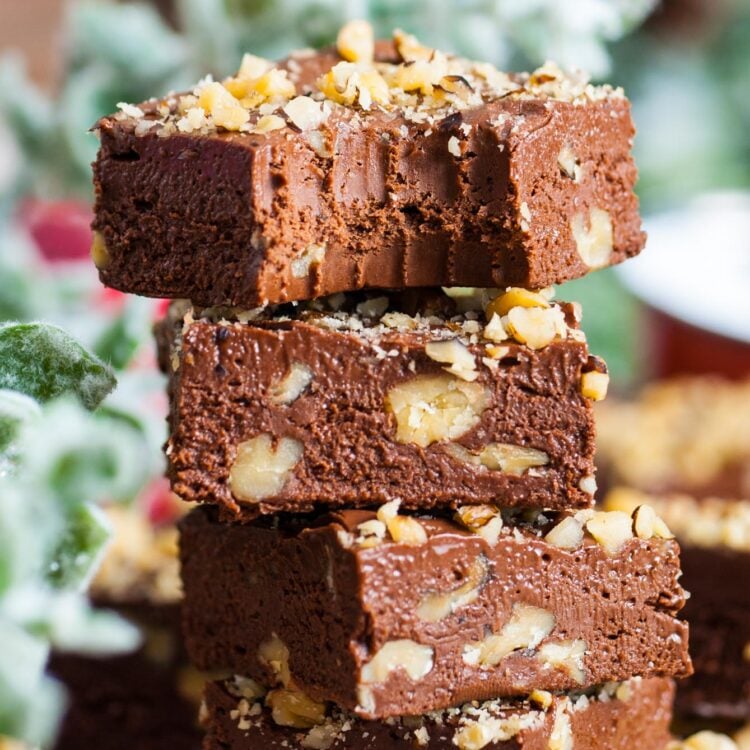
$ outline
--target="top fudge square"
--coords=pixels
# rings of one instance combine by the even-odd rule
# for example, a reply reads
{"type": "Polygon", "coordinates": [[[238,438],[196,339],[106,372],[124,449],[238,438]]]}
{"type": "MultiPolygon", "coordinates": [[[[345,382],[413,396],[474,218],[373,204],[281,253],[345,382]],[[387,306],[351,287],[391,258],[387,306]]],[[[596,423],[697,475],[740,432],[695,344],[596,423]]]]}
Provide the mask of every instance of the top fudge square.
{"type": "Polygon", "coordinates": [[[550,63],[530,74],[506,74],[489,65],[443,54],[398,31],[390,41],[374,42],[368,25],[356,22],[342,28],[336,48],[294,53],[279,65],[246,54],[237,75],[222,82],[204,81],[192,92],[127,106],[96,124],[101,146],[95,166],[96,199],[93,256],[105,285],[127,292],[150,296],[191,299],[195,304],[249,307],[304,299],[365,288],[459,286],[543,288],[622,261],[640,252],[645,242],[633,188],[637,173],[630,153],[634,131],[628,102],[621,91],[566,74],[550,63]]]}

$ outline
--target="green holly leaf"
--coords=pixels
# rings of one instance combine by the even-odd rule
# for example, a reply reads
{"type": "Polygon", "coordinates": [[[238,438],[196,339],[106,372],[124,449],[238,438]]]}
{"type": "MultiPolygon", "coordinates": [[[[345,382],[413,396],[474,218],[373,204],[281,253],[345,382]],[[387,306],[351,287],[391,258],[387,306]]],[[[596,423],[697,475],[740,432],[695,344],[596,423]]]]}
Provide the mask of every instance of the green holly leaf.
{"type": "Polygon", "coordinates": [[[68,515],[66,521],[66,527],[49,567],[49,582],[56,588],[75,588],[82,589],[87,584],[98,565],[111,532],[111,527],[104,513],[99,507],[89,504],[73,506],[68,515]]]}
{"type": "Polygon", "coordinates": [[[94,353],[102,360],[117,370],[125,369],[148,336],[151,325],[151,303],[143,298],[131,297],[127,301],[121,313],[102,331],[93,347],[94,353]]]}
{"type": "Polygon", "coordinates": [[[40,414],[39,404],[33,399],[19,392],[8,390],[0,390],[0,461],[2,461],[2,456],[11,450],[14,442],[18,436],[21,426],[40,414]]]}
{"type": "Polygon", "coordinates": [[[87,408],[93,409],[111,392],[117,382],[110,368],[94,355],[85,350],[74,338],[58,327],[43,323],[0,323],[0,388],[18,391],[43,403],[67,393],[75,394],[87,408]]]}

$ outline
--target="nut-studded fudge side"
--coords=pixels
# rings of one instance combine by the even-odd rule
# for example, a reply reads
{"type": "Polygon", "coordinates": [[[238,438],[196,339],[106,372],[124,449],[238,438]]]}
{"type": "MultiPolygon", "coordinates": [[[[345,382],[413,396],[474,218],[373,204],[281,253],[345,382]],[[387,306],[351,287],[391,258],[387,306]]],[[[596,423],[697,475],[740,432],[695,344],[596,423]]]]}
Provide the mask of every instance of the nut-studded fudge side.
{"type": "Polygon", "coordinates": [[[217,522],[208,509],[195,510],[182,527],[181,555],[185,595],[183,622],[188,651],[198,668],[229,670],[289,689],[296,686],[317,701],[329,700],[368,719],[418,713],[471,701],[527,694],[534,690],[573,690],[633,676],[672,676],[690,673],[686,625],[674,616],[683,604],[677,545],[656,516],[596,513],[591,510],[548,518],[539,514],[527,521],[503,519],[496,508],[469,506],[460,509],[457,521],[401,515],[395,502],[382,507],[377,515],[368,511],[341,511],[326,519],[291,519],[230,526],[217,522]]]}
{"type": "Polygon", "coordinates": [[[397,40],[376,46],[377,57],[351,64],[334,51],[291,58],[278,67],[249,57],[235,78],[200,86],[191,94],[147,102],[101,120],[96,127],[102,145],[94,168],[96,192],[94,257],[105,285],[142,295],[192,299],[195,304],[249,306],[310,298],[355,289],[436,286],[519,286],[538,289],[635,256],[645,244],[633,187],[637,174],[630,153],[634,133],[629,104],[618,90],[590,85],[549,66],[530,75],[509,76],[488,65],[450,57],[397,40]]]}
{"type": "Polygon", "coordinates": [[[236,678],[207,685],[204,699],[203,724],[207,731],[204,750],[230,750],[311,748],[321,750],[398,750],[457,748],[461,750],[562,750],[575,747],[584,750],[663,750],[668,744],[674,685],[667,679],[631,680],[584,693],[554,696],[537,690],[530,698],[511,701],[495,700],[423,715],[398,717],[387,721],[365,721],[333,707],[312,704],[292,694],[276,691],[266,694],[251,680],[236,678]]]}
{"type": "Polygon", "coordinates": [[[319,505],[362,507],[400,498],[407,507],[417,508],[498,501],[506,505],[558,508],[590,506],[594,491],[594,429],[591,402],[605,393],[607,377],[603,363],[590,355],[569,307],[543,301],[546,307],[512,307],[486,324],[466,317],[410,316],[398,313],[369,317],[356,314],[317,314],[240,323],[191,319],[176,326],[171,381],[171,435],[167,449],[170,477],[175,491],[184,499],[221,505],[227,517],[250,517],[284,510],[305,511],[319,505]]]}

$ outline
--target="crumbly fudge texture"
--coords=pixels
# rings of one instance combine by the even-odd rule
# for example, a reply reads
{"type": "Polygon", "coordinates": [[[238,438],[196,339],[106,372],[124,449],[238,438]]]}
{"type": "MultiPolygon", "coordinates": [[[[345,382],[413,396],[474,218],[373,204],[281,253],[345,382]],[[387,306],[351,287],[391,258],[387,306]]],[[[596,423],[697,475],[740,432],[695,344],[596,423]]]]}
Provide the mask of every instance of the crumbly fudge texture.
{"type": "Polygon", "coordinates": [[[750,578],[750,502],[707,498],[697,499],[678,494],[655,496],[622,488],[609,492],[604,507],[627,512],[647,502],[661,514],[682,545],[683,583],[691,594],[683,613],[690,626],[690,648],[696,674],[678,684],[677,713],[684,719],[750,720],[750,590],[747,583],[750,578]]]}
{"type": "Polygon", "coordinates": [[[246,306],[310,298],[353,289],[434,286],[521,286],[535,289],[584,275],[591,269],[620,262],[638,253],[645,243],[633,188],[637,173],[630,154],[634,131],[628,102],[620,92],[566,76],[553,66],[512,77],[487,66],[396,41],[375,46],[375,59],[346,63],[337,49],[292,56],[277,68],[251,57],[233,79],[199,85],[193,93],[151,101],[102,119],[95,127],[102,145],[94,169],[96,193],[94,258],[104,283],[123,291],[150,296],[192,299],[196,304],[246,306]]]}
{"type": "Polygon", "coordinates": [[[314,723],[277,708],[284,701],[274,696],[259,697],[246,680],[238,679],[208,684],[205,694],[204,724],[208,732],[203,750],[229,750],[314,748],[321,750],[386,750],[424,748],[456,748],[460,750],[544,750],[574,747],[578,750],[662,750],[668,745],[673,685],[668,679],[632,680],[583,694],[535,696],[535,700],[491,701],[418,716],[396,718],[385,721],[366,721],[331,708],[315,718],[321,723],[314,723]]]}
{"type": "Polygon", "coordinates": [[[611,399],[597,407],[598,438],[597,459],[608,485],[623,485],[654,493],[683,492],[698,498],[709,496],[750,500],[750,402],[750,379],[734,382],[712,377],[687,377],[650,384],[632,400],[611,399]]]}
{"type": "MultiPolygon", "coordinates": [[[[678,676],[690,673],[686,625],[675,617],[684,602],[676,542],[657,536],[635,538],[631,516],[581,511],[574,516],[535,513],[501,514],[494,508],[473,506],[460,509],[455,520],[400,515],[394,502],[375,512],[347,510],[317,519],[294,516],[242,525],[218,523],[210,509],[195,510],[181,525],[181,556],[185,598],[183,624],[189,655],[200,669],[225,669],[252,676],[265,684],[295,685],[314,699],[331,701],[366,718],[419,713],[468,701],[527,694],[535,689],[570,690],[635,676],[678,676]]],[[[640,536],[660,533],[654,524],[640,536]]]]}
{"type": "Polygon", "coordinates": [[[399,498],[410,508],[491,502],[505,505],[556,508],[590,506],[595,488],[593,399],[604,396],[607,377],[604,362],[590,356],[572,306],[543,301],[547,307],[514,308],[486,323],[473,312],[456,315],[389,312],[386,297],[360,303],[358,312],[296,312],[292,317],[261,310],[261,317],[245,322],[193,318],[193,311],[176,323],[163,323],[162,344],[172,336],[172,355],[161,354],[171,373],[171,436],[167,445],[168,470],[175,492],[184,499],[221,505],[226,517],[249,518],[278,511],[307,511],[318,505],[363,507],[399,498]]]}

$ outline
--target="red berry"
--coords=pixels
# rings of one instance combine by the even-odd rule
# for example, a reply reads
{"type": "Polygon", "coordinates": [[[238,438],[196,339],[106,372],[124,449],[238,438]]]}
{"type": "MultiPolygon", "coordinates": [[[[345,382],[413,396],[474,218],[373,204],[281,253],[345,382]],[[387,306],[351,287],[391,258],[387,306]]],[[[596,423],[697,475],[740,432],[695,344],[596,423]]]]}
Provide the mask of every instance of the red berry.
{"type": "Polygon", "coordinates": [[[92,214],[90,207],[85,203],[73,200],[57,201],[46,201],[38,199],[29,199],[22,205],[20,214],[22,220],[35,242],[42,257],[49,262],[66,262],[88,259],[92,240],[91,222],[92,214]]]}

